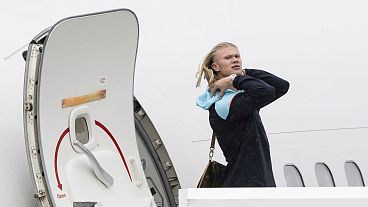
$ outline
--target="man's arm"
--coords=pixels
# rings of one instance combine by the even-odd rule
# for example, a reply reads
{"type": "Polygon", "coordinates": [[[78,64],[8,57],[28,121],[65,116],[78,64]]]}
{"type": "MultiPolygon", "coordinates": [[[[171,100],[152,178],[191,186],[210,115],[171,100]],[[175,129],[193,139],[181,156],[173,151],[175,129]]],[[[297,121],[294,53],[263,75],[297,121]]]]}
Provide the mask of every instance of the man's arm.
{"type": "Polygon", "coordinates": [[[235,78],[230,76],[218,80],[210,85],[209,89],[214,96],[217,90],[220,90],[220,98],[227,89],[231,89],[244,90],[247,98],[243,101],[246,109],[250,111],[261,108],[267,105],[283,95],[288,91],[289,86],[288,82],[270,73],[261,70],[251,69],[247,69],[245,75],[237,75],[235,78]]]}
{"type": "Polygon", "coordinates": [[[246,75],[248,75],[257,79],[261,80],[265,82],[274,88],[275,92],[275,96],[273,98],[268,104],[274,101],[282,96],[287,93],[287,92],[289,88],[289,82],[274,75],[268,72],[262,70],[254,69],[246,69],[245,71],[246,75]]]}

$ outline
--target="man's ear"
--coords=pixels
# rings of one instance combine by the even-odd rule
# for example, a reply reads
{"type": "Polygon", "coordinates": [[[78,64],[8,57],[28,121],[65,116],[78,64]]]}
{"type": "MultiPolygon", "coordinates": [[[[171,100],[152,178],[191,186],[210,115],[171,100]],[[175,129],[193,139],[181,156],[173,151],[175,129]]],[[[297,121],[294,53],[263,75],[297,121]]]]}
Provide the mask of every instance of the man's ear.
{"type": "Polygon", "coordinates": [[[220,71],[220,70],[217,64],[216,63],[212,63],[211,66],[212,69],[217,72],[220,71]]]}

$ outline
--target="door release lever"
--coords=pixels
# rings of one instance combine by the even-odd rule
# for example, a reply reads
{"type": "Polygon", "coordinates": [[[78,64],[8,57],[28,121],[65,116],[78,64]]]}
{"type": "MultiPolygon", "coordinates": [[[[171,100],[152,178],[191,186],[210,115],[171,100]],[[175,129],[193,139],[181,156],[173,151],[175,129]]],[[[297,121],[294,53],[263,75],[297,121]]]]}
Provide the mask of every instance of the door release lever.
{"type": "Polygon", "coordinates": [[[113,177],[104,170],[99,163],[95,157],[82,143],[77,140],[75,140],[74,143],[74,145],[78,146],[83,153],[87,156],[94,172],[97,178],[107,187],[108,187],[112,186],[114,181],[113,177]]]}

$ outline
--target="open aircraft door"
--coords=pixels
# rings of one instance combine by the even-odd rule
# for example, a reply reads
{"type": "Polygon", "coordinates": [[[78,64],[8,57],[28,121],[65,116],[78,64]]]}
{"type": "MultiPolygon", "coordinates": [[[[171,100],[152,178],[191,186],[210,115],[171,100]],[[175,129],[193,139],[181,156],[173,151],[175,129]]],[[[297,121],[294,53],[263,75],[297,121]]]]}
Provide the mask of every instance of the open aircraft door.
{"type": "Polygon", "coordinates": [[[29,163],[34,180],[36,191],[35,197],[39,198],[41,206],[151,206],[155,205],[144,175],[137,146],[134,122],[133,101],[133,80],[138,41],[138,23],[135,14],[128,10],[115,10],[106,12],[90,14],[63,19],[52,27],[39,34],[29,45],[27,58],[24,93],[24,112],[25,132],[29,163]]]}

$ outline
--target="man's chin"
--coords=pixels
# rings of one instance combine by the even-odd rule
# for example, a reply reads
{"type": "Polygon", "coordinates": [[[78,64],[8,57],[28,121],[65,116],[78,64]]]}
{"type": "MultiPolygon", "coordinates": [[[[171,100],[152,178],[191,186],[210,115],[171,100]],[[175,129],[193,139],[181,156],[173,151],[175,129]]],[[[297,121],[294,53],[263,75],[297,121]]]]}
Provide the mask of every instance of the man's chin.
{"type": "Polygon", "coordinates": [[[239,75],[243,75],[244,73],[243,69],[241,68],[232,68],[233,74],[239,75]]]}

